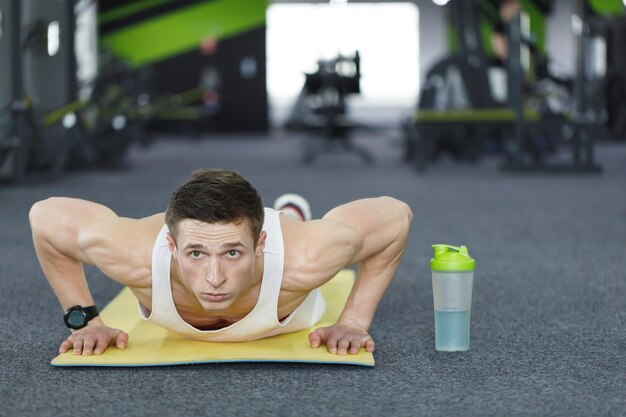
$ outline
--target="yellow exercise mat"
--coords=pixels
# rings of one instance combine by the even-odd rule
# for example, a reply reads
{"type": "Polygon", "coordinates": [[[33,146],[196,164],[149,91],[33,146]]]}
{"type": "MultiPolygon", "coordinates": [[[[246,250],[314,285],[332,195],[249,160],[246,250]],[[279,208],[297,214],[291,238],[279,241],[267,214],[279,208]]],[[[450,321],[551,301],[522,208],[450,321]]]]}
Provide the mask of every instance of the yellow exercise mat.
{"type": "MultiPolygon", "coordinates": [[[[363,349],[356,355],[349,354],[342,356],[328,353],[325,344],[316,349],[309,346],[308,335],[314,328],[297,332],[249,342],[229,343],[206,342],[187,339],[140,318],[136,299],[129,289],[125,288],[104,309],[101,313],[102,318],[109,326],[123,330],[129,334],[129,343],[126,349],[121,350],[110,346],[104,354],[87,356],[75,355],[70,352],[57,356],[50,364],[57,366],[155,366],[226,362],[301,362],[374,366],[373,355],[363,349]]],[[[327,304],[326,312],[316,327],[322,327],[334,324],[342,311],[354,281],[354,271],[344,270],[321,288],[327,304]]]]}

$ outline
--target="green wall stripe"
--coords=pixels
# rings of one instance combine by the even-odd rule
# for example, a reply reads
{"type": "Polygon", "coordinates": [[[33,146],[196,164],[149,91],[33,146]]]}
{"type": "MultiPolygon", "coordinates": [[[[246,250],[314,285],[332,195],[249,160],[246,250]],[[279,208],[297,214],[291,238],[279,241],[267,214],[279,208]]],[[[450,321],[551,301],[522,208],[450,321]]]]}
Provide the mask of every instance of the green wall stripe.
{"type": "Polygon", "coordinates": [[[101,44],[117,56],[126,60],[130,65],[135,67],[149,64],[163,59],[199,47],[200,40],[210,36],[219,39],[227,38],[239,33],[264,25],[267,0],[218,0],[190,6],[165,15],[153,18],[103,36],[101,44]]]}
{"type": "Polygon", "coordinates": [[[626,14],[626,7],[623,2],[623,0],[588,0],[588,3],[595,12],[602,15],[622,15],[626,14]]]}
{"type": "Polygon", "coordinates": [[[103,13],[98,18],[98,24],[103,24],[123,18],[160,5],[174,1],[175,0],[143,0],[123,6],[114,9],[103,13]]]}

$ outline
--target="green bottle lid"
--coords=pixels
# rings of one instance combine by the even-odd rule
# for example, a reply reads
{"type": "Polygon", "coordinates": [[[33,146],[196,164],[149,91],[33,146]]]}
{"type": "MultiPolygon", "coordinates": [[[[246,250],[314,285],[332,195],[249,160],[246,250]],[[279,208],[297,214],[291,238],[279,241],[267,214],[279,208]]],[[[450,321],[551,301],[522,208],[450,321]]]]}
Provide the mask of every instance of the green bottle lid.
{"type": "Polygon", "coordinates": [[[475,260],[469,256],[467,246],[462,246],[458,247],[444,244],[436,244],[432,246],[434,250],[434,256],[430,261],[431,270],[440,271],[473,271],[475,267],[475,260]]]}

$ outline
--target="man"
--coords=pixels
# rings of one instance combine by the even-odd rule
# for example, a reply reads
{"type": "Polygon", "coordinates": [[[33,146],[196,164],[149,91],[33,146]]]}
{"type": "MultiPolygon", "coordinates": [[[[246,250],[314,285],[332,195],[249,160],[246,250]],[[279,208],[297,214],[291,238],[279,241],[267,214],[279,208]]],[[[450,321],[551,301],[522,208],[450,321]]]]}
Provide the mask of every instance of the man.
{"type": "MultiPolygon", "coordinates": [[[[64,198],[52,198],[35,203],[29,214],[35,248],[42,269],[65,312],[65,320],[72,333],[59,347],[60,354],[72,349],[74,354],[101,354],[110,346],[125,349],[129,336],[120,330],[107,327],[98,315],[84,275],[83,264],[94,265],[112,279],[129,287],[137,298],[143,318],[194,339],[216,341],[246,341],[307,328],[319,321],[325,306],[319,288],[347,266],[359,264],[354,286],[342,313],[334,326],[316,329],[308,335],[312,348],[325,344],[330,353],[355,354],[363,347],[372,353],[375,345],[368,331],[378,305],[398,266],[406,244],[412,213],[406,204],[389,197],[359,200],[337,207],[318,220],[304,221],[272,209],[264,209],[258,192],[238,173],[221,170],[199,170],[173,194],[165,212],[141,219],[120,218],[107,207],[83,200],[64,198]]],[[[293,203],[285,209],[299,209],[293,203]]]]}

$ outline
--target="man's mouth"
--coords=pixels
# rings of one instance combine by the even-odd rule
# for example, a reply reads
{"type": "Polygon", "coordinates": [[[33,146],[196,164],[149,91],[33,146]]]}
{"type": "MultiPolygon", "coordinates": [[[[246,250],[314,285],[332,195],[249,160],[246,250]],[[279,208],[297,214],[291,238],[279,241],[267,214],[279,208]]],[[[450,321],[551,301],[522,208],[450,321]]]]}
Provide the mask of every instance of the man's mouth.
{"type": "Polygon", "coordinates": [[[229,293],[202,293],[202,297],[207,300],[213,302],[219,302],[224,300],[228,297],[229,293]]]}

